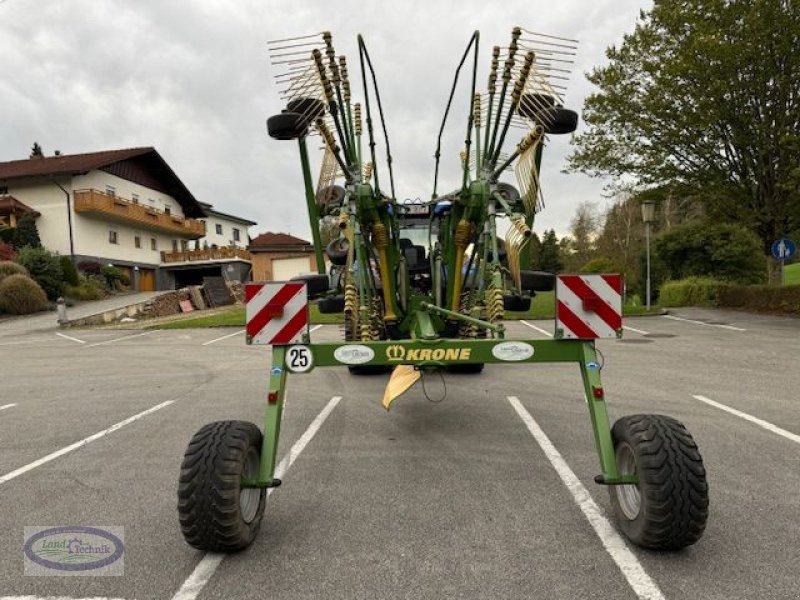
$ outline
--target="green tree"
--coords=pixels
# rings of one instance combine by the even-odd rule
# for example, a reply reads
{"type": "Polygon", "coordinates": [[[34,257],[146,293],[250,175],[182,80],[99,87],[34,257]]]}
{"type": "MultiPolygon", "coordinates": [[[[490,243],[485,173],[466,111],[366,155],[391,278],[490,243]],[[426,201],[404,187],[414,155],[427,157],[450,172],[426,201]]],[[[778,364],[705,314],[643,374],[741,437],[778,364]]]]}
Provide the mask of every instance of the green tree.
{"type": "Polygon", "coordinates": [[[20,249],[26,246],[37,248],[43,247],[42,246],[35,220],[31,214],[25,214],[19,220],[13,235],[13,244],[15,248],[20,249]]]}
{"type": "Polygon", "coordinates": [[[580,267],[592,259],[595,253],[595,240],[600,223],[597,205],[589,201],[578,204],[570,225],[570,234],[567,253],[564,257],[565,267],[568,271],[578,271],[580,267]]]}
{"type": "Polygon", "coordinates": [[[320,219],[319,224],[321,243],[323,249],[333,240],[338,238],[340,233],[338,217],[327,216],[320,219]]]}
{"type": "Polygon", "coordinates": [[[528,267],[532,270],[542,270],[541,265],[541,257],[542,243],[537,233],[533,232],[529,240],[530,262],[528,267]]]}
{"type": "Polygon", "coordinates": [[[654,253],[664,270],[664,277],[671,279],[682,279],[692,276],[709,276],[737,283],[749,284],[762,282],[764,273],[758,239],[747,229],[739,225],[721,223],[697,222],[677,227],[655,239],[653,246],[654,253]]]}
{"type": "Polygon", "coordinates": [[[607,49],[609,64],[593,69],[588,78],[599,90],[586,99],[583,116],[589,128],[575,139],[576,148],[570,159],[570,167],[593,175],[612,176],[617,186],[632,184],[636,190],[671,185],[701,197],[711,218],[744,224],[759,237],[762,253],[767,254],[773,240],[800,226],[800,95],[798,91],[800,68],[800,3],[790,0],[656,0],[652,9],[642,13],[634,31],[626,35],[621,45],[607,49]]]}
{"type": "Polygon", "coordinates": [[[58,255],[40,247],[34,247],[27,245],[18,250],[17,262],[26,268],[31,278],[39,284],[50,300],[55,300],[63,293],[64,283],[64,278],[60,259],[58,255]]]}
{"type": "Polygon", "coordinates": [[[554,273],[560,272],[563,267],[559,243],[555,230],[551,230],[545,231],[542,239],[539,265],[541,270],[554,273]]]}

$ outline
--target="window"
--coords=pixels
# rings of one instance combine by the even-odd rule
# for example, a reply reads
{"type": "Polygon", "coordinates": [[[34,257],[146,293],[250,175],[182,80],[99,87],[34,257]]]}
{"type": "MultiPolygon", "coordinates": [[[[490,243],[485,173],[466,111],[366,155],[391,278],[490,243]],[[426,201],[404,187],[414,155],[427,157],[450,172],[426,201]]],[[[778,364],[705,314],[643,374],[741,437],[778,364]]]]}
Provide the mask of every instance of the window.
{"type": "Polygon", "coordinates": [[[135,248],[141,248],[141,240],[140,236],[139,237],[138,235],[134,237],[135,248]]]}
{"type": "Polygon", "coordinates": [[[156,238],[151,238],[151,250],[156,251],[157,249],[157,242],[156,238]]]}
{"type": "Polygon", "coordinates": [[[116,195],[116,191],[115,187],[110,185],[106,185],[105,187],[106,193],[108,196],[115,197],[116,195]]]}
{"type": "Polygon", "coordinates": [[[217,235],[222,235],[223,233],[223,229],[221,224],[216,224],[215,226],[215,230],[217,235]]]}
{"type": "Polygon", "coordinates": [[[184,240],[182,240],[181,243],[181,248],[183,252],[186,252],[188,249],[188,241],[184,240]]]}
{"type": "Polygon", "coordinates": [[[165,214],[170,215],[171,213],[171,207],[167,205],[166,204],[164,210],[165,214]]]}
{"type": "Polygon", "coordinates": [[[132,200],[133,204],[139,204],[139,195],[135,193],[133,193],[132,196],[132,200]]]}
{"type": "Polygon", "coordinates": [[[0,195],[6,195],[8,194],[8,190],[7,186],[0,186],[0,195]]]}
{"type": "Polygon", "coordinates": [[[237,242],[241,241],[240,240],[240,230],[236,228],[233,228],[233,240],[237,242]]]}
{"type": "Polygon", "coordinates": [[[109,233],[109,243],[114,244],[118,244],[118,232],[114,230],[110,230],[109,233]]]}
{"type": "Polygon", "coordinates": [[[177,240],[173,240],[172,243],[172,248],[173,252],[177,252],[178,250],[178,242],[177,240]]]}

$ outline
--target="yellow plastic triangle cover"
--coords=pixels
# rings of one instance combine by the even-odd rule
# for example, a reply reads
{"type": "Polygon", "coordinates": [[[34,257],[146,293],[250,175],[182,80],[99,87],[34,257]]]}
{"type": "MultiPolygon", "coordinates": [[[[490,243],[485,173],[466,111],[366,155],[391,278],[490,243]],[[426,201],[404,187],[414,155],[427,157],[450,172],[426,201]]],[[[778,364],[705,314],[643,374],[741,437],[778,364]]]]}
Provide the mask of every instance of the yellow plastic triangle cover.
{"type": "Polygon", "coordinates": [[[398,365],[393,371],[386,387],[382,403],[385,409],[388,411],[393,400],[401,395],[414,385],[421,378],[421,373],[410,365],[398,365]]]}

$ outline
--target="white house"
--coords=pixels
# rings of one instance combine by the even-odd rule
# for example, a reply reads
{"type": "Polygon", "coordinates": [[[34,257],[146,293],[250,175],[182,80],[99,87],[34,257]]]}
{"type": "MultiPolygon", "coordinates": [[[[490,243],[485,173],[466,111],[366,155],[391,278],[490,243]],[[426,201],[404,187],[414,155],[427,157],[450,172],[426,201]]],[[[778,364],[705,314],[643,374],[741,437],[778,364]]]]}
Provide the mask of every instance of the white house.
{"type": "Polygon", "coordinates": [[[197,241],[198,248],[229,247],[247,249],[249,242],[249,235],[248,228],[257,224],[255,222],[218,211],[210,204],[200,202],[207,216],[202,219],[206,225],[206,235],[197,241]]]}
{"type": "Polygon", "coordinates": [[[143,147],[72,155],[40,156],[0,163],[0,200],[0,213],[6,205],[20,212],[30,211],[35,217],[41,240],[46,248],[71,257],[77,266],[95,263],[114,265],[127,273],[137,290],[172,289],[177,286],[195,283],[205,275],[224,275],[232,279],[247,280],[250,270],[249,255],[245,252],[224,251],[225,256],[218,255],[189,256],[189,243],[206,235],[207,210],[191,193],[153,147],[143,147]]]}

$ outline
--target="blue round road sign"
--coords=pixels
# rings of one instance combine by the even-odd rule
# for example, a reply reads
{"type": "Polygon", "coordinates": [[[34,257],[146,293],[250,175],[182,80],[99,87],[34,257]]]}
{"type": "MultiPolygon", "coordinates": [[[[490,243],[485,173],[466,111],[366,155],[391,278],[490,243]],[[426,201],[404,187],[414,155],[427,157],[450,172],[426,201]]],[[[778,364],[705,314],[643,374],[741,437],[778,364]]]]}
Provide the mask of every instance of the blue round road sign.
{"type": "Polygon", "coordinates": [[[774,242],[771,248],[773,257],[781,261],[791,258],[796,252],[796,245],[792,240],[784,238],[774,242]]]}

